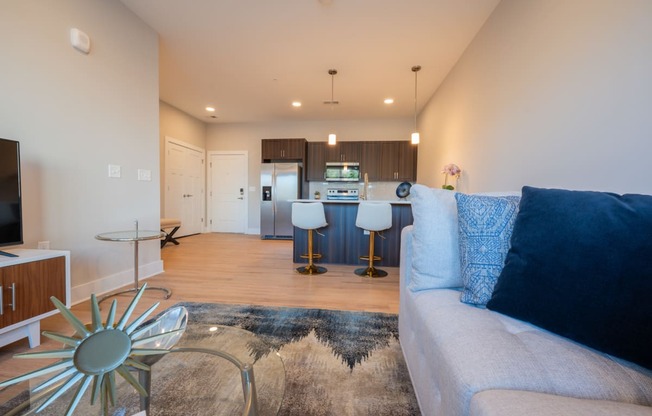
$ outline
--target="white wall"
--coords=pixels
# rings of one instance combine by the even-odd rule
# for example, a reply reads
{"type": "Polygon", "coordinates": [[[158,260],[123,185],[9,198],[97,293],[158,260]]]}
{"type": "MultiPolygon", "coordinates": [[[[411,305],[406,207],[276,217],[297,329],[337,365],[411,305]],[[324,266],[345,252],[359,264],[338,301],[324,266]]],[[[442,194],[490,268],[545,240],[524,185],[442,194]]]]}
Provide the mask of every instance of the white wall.
{"type": "MultiPolygon", "coordinates": [[[[101,0],[60,0],[56,2],[44,2],[40,0],[3,0],[0,15],[0,48],[2,52],[0,68],[0,136],[20,141],[23,175],[22,182],[25,248],[35,248],[38,241],[49,240],[53,249],[72,250],[72,268],[73,300],[87,297],[90,291],[99,292],[132,281],[133,253],[131,244],[96,241],[93,237],[99,233],[133,228],[133,221],[139,219],[141,228],[159,230],[158,35],[118,2],[101,0]],[[91,37],[91,52],[86,56],[72,48],[69,42],[69,29],[76,26],[91,37]],[[122,177],[114,180],[107,177],[108,164],[121,165],[122,177]],[[152,170],[152,182],[136,181],[138,168],[152,170]]],[[[140,262],[144,274],[151,274],[162,270],[159,241],[141,243],[140,262]]]]}
{"type": "Polygon", "coordinates": [[[455,162],[464,170],[459,188],[464,191],[512,190],[525,185],[646,193],[652,194],[652,115],[652,0],[503,0],[499,5],[421,114],[419,120],[422,141],[419,157],[419,182],[439,187],[444,181],[440,171],[443,164],[455,162]]]}
{"type": "Polygon", "coordinates": [[[164,216],[165,158],[165,141],[167,136],[187,143],[202,149],[206,149],[206,138],[207,124],[193,117],[171,105],[163,101],[160,101],[159,113],[160,115],[159,123],[160,145],[160,164],[161,176],[160,187],[161,199],[160,206],[161,212],[164,216]]]}
{"type": "Polygon", "coordinates": [[[165,137],[173,137],[200,148],[205,148],[206,140],[207,123],[203,122],[167,103],[160,100],[160,122],[159,120],[160,130],[161,148],[163,148],[165,143],[165,137]]]}
{"type": "Polygon", "coordinates": [[[207,140],[206,145],[207,151],[247,150],[249,155],[248,174],[250,187],[254,187],[254,191],[248,193],[248,209],[249,213],[248,226],[250,232],[258,232],[260,225],[260,191],[261,140],[267,138],[305,138],[309,141],[326,141],[329,133],[335,131],[339,141],[392,140],[408,140],[413,129],[413,118],[399,119],[332,121],[320,121],[220,124],[210,124],[207,131],[207,140]]]}

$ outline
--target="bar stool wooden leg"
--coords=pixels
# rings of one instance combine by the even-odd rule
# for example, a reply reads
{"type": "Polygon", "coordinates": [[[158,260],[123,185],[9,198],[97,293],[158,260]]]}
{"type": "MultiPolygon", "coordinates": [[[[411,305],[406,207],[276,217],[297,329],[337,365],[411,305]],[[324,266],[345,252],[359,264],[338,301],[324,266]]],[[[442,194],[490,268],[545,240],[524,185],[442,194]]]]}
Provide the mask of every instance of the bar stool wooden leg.
{"type": "Polygon", "coordinates": [[[304,258],[308,258],[308,265],[300,267],[295,270],[301,274],[308,275],[319,274],[323,274],[328,270],[325,268],[320,266],[316,266],[313,261],[315,258],[319,258],[322,256],[319,254],[313,254],[313,230],[308,228],[308,254],[300,257],[304,258]]]}

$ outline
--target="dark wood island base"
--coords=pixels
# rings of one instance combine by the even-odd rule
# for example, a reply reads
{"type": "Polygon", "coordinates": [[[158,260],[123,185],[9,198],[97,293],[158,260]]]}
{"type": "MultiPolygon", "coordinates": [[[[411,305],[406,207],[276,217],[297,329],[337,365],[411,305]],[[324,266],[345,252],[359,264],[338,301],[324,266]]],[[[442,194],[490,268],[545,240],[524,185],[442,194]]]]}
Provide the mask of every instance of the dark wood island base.
{"type": "MultiPolygon", "coordinates": [[[[355,225],[358,208],[360,201],[330,201],[298,200],[295,202],[323,202],[328,226],[318,229],[323,236],[317,234],[313,235],[314,252],[322,254],[319,264],[337,264],[360,265],[366,262],[358,258],[369,253],[369,235],[355,225]]],[[[413,220],[410,202],[404,201],[377,201],[381,202],[390,202],[392,206],[392,227],[381,233],[385,238],[377,236],[375,240],[375,253],[383,259],[374,263],[379,266],[398,267],[400,262],[400,241],[401,230],[406,226],[412,224],[413,220]]],[[[307,231],[294,227],[293,263],[306,263],[306,260],[300,257],[307,250],[307,231]]]]}

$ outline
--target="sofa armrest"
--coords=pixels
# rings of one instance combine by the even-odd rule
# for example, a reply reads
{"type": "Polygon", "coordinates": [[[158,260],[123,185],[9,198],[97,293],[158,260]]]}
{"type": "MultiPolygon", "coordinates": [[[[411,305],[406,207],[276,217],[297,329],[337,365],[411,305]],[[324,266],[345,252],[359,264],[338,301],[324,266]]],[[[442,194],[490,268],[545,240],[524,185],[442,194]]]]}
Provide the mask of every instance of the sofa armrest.
{"type": "Polygon", "coordinates": [[[407,290],[407,286],[410,282],[411,278],[412,260],[412,254],[413,248],[412,244],[413,236],[413,225],[410,225],[403,228],[401,232],[400,262],[400,290],[407,290]]]}

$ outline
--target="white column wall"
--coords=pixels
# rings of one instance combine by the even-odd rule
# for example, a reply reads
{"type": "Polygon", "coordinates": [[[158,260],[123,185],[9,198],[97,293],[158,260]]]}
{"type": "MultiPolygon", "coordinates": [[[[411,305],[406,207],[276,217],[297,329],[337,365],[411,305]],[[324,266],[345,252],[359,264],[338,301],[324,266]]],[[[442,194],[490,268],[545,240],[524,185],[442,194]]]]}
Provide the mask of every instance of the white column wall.
{"type": "MultiPolygon", "coordinates": [[[[91,291],[100,292],[133,280],[133,248],[131,244],[96,241],[94,236],[99,233],[133,228],[134,220],[139,220],[141,229],[159,229],[159,164],[158,35],[118,1],[98,0],[3,0],[0,15],[0,49],[2,53],[0,68],[0,136],[21,141],[23,205],[25,248],[35,248],[38,241],[50,241],[51,249],[71,250],[73,301],[87,297],[91,291]],[[91,50],[87,56],[71,47],[69,31],[74,26],[90,36],[91,50]],[[108,164],[121,165],[122,178],[108,178],[108,164]],[[137,181],[137,169],[151,170],[152,181],[137,181]]],[[[140,244],[140,264],[144,276],[162,271],[158,240],[140,244]]]]}

